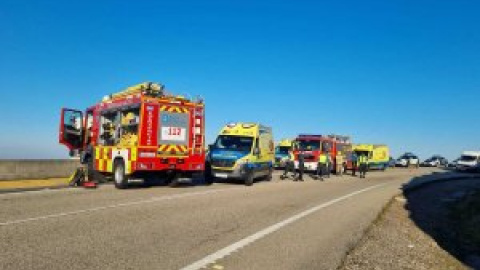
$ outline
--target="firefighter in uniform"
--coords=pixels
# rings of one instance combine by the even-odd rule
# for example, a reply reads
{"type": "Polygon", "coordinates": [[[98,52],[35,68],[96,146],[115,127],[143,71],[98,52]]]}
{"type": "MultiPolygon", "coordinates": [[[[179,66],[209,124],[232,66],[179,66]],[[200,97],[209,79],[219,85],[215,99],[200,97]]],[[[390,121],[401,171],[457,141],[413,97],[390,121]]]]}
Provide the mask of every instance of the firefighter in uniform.
{"type": "Polygon", "coordinates": [[[358,159],[359,165],[360,178],[365,178],[368,170],[368,159],[367,155],[362,154],[358,159]]]}
{"type": "Polygon", "coordinates": [[[326,175],[328,166],[328,158],[326,153],[322,152],[319,156],[318,164],[317,166],[316,179],[325,180],[322,178],[326,175]]]}

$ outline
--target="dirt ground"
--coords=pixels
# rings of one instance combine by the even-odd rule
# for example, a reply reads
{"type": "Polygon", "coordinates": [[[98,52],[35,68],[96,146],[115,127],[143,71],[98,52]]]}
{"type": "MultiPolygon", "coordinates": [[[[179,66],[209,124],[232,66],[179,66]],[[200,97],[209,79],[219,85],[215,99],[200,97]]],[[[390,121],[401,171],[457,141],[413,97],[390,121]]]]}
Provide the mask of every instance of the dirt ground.
{"type": "MultiPolygon", "coordinates": [[[[458,231],[462,222],[457,217],[469,215],[459,215],[459,206],[465,205],[474,192],[480,189],[480,180],[460,180],[452,182],[437,183],[394,198],[367,232],[362,241],[349,253],[340,269],[356,270],[361,269],[480,269],[478,263],[478,256],[472,253],[472,247],[467,246],[461,237],[463,233],[458,231]]],[[[467,210],[471,212],[471,207],[467,210]]]]}

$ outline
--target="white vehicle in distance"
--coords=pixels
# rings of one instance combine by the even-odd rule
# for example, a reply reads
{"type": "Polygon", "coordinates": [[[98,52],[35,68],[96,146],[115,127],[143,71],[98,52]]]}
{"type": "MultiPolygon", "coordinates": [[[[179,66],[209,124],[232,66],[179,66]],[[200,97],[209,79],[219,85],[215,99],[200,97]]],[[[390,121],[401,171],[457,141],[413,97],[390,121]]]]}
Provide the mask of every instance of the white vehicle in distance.
{"type": "Polygon", "coordinates": [[[465,151],[457,162],[456,167],[457,170],[462,171],[471,171],[479,169],[480,159],[480,151],[465,151]]]}
{"type": "Polygon", "coordinates": [[[397,159],[396,164],[397,167],[404,167],[415,166],[419,166],[420,161],[418,157],[418,156],[415,155],[411,153],[405,153],[397,159]]]}
{"type": "Polygon", "coordinates": [[[448,164],[448,160],[443,157],[438,155],[435,155],[430,158],[426,160],[421,163],[421,166],[426,167],[434,167],[447,166],[448,164]]]}

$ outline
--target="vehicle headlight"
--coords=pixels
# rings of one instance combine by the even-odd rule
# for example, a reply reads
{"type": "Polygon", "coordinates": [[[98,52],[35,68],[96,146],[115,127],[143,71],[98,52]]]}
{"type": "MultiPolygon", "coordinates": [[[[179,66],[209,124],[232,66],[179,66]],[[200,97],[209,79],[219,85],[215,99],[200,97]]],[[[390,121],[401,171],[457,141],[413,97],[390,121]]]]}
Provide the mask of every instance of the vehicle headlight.
{"type": "Polygon", "coordinates": [[[247,163],[248,165],[248,160],[238,160],[236,163],[235,167],[236,169],[240,169],[244,168],[247,163]]]}

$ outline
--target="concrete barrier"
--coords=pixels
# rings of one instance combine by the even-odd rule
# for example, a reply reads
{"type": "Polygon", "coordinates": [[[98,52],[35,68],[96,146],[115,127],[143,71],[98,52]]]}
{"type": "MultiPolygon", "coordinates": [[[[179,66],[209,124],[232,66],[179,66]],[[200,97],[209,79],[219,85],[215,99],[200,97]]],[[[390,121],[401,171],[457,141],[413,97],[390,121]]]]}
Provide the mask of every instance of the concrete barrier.
{"type": "Polygon", "coordinates": [[[80,164],[78,160],[65,160],[0,160],[0,181],[5,180],[34,179],[58,178],[69,177],[80,164]]]}

